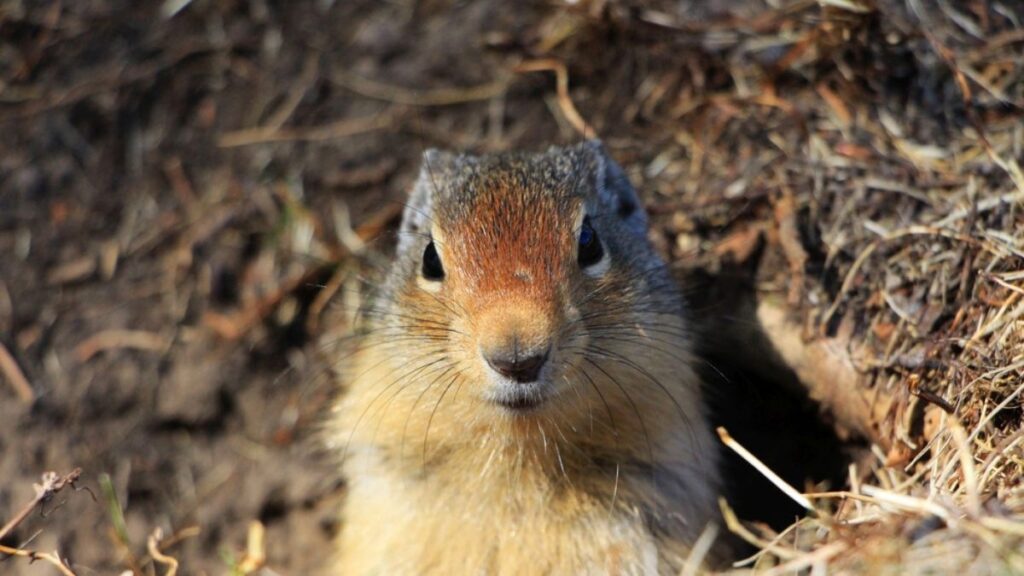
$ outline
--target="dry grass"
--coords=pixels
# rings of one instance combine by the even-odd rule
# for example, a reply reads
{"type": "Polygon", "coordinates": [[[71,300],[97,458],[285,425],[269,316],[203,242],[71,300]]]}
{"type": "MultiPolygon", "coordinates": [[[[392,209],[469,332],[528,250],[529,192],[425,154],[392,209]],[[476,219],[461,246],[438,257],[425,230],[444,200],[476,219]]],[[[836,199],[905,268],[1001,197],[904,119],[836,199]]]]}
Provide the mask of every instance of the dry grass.
{"type": "MultiPolygon", "coordinates": [[[[265,324],[290,322],[301,309],[311,334],[331,330],[317,323],[331,296],[357,284],[365,242],[387,230],[401,205],[363,201],[362,226],[351,226],[345,198],[332,196],[313,209],[301,184],[274,175],[251,185],[247,171],[277,162],[315,172],[312,183],[398,192],[417,160],[407,149],[435,145],[487,151],[595,135],[604,138],[645,194],[656,222],[655,238],[677,262],[712,271],[759,256],[757,291],[770,335],[842,432],[871,444],[870,456],[850,465],[847,485],[828,492],[797,485],[815,511],[781,533],[731,517],[730,527],[761,550],[735,568],[773,574],[809,568],[815,573],[1024,573],[1024,228],[1024,11],[1013,0],[811,0],[724,2],[739,7],[733,17],[688,19],[671,1],[588,0],[545,5],[518,31],[479,40],[504,51],[491,76],[457,86],[446,77],[416,88],[383,75],[371,79],[305,47],[323,60],[273,61],[297,77],[268,80],[246,114],[231,116],[232,105],[196,107],[201,143],[167,137],[172,154],[142,188],[138,222],[125,224],[119,259],[159,261],[156,291],[207,301],[197,248],[259,233],[263,241],[241,271],[237,301],[227,310],[210,305],[186,332],[246,344],[266,338],[265,324]],[[375,148],[403,155],[368,165],[352,142],[373,136],[375,148]],[[323,291],[302,309],[295,293],[321,281],[323,291]],[[351,154],[343,170],[332,165],[336,154],[351,154]],[[312,86],[339,91],[317,101],[312,86]]],[[[157,87],[179,66],[202,70],[223,48],[191,36],[180,44],[154,42],[159,56],[67,83],[56,73],[58,86],[8,82],[0,122],[30,122],[74,105],[157,87]]],[[[162,354],[182,346],[183,312],[174,312],[175,331],[105,330],[77,343],[81,362],[125,349],[162,354]]],[[[27,327],[0,349],[0,370],[28,403],[35,394],[13,356],[30,357],[40,337],[27,327]]],[[[92,253],[51,268],[48,287],[114,275],[115,265],[92,253]]],[[[231,568],[244,573],[265,562],[261,528],[249,532],[250,551],[231,568]]],[[[261,58],[241,49],[233,53],[241,79],[260,78],[261,58]]],[[[172,573],[177,565],[154,532],[146,561],[172,573]]],[[[43,22],[38,27],[58,35],[87,27],[43,22]]],[[[43,39],[25,68],[46,62],[43,39]]],[[[65,217],[55,204],[45,224],[59,227],[65,217]]],[[[85,142],[84,158],[98,157],[102,142],[85,142]]],[[[446,67],[457,77],[472,54],[446,67]]],[[[424,21],[442,3],[423,2],[424,21]]],[[[237,92],[251,87],[227,74],[237,92]]]]}
{"type": "MultiPolygon", "coordinates": [[[[673,172],[674,187],[665,192],[683,206],[701,206],[701,191],[718,184],[726,199],[766,198],[773,212],[762,214],[761,229],[778,264],[761,267],[758,287],[763,306],[786,309],[793,330],[809,349],[826,349],[840,361],[824,374],[810,375],[809,387],[855,386],[818,395],[843,427],[872,441],[872,458],[851,465],[846,490],[813,495],[814,513],[779,534],[761,526],[733,527],[762,551],[737,565],[773,574],[806,568],[841,573],[1019,573],[1024,571],[1024,301],[1024,182],[1019,164],[1024,146],[1024,38],[1019,9],[1000,2],[943,3],[908,1],[795,3],[728,28],[677,26],[708,44],[716,34],[727,34],[731,87],[722,94],[705,90],[666,104],[679,123],[673,138],[686,153],[666,151],[658,169],[673,172]],[[766,47],[780,47],[768,67],[759,61],[766,47]]],[[[676,244],[678,256],[714,265],[715,247],[733,241],[751,227],[737,225],[735,204],[703,207],[700,218],[722,218],[723,238],[676,244]]],[[[674,27],[670,17],[657,17],[662,26],[674,27]]]]}

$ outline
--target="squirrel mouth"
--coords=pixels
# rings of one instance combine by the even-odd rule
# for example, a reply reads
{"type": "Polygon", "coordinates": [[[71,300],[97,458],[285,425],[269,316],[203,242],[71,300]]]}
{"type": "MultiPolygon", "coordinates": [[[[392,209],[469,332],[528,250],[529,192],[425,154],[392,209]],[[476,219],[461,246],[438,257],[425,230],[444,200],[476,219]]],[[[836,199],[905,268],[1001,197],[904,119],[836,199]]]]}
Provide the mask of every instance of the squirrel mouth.
{"type": "Polygon", "coordinates": [[[546,396],[539,387],[531,384],[520,384],[512,386],[504,386],[491,395],[491,401],[512,413],[524,413],[529,412],[539,407],[545,400],[546,396]]]}
{"type": "Polygon", "coordinates": [[[528,394],[518,394],[504,397],[494,400],[497,404],[510,411],[520,413],[528,412],[538,407],[544,400],[536,395],[528,394]]]}

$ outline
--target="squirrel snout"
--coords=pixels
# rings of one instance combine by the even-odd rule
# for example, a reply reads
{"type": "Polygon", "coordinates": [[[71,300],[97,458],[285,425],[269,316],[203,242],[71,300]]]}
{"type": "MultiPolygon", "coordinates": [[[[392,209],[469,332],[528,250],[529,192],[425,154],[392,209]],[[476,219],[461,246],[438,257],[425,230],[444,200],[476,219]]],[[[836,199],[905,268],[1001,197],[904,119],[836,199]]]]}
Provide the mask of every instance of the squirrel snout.
{"type": "Polygon", "coordinates": [[[523,383],[535,382],[548,358],[550,349],[548,345],[529,347],[521,347],[514,342],[509,344],[490,348],[481,348],[481,353],[490,367],[500,374],[517,382],[523,383]]]}
{"type": "Polygon", "coordinates": [[[539,380],[544,367],[551,356],[554,330],[553,315],[542,307],[529,303],[512,303],[505,301],[490,306],[476,318],[476,339],[479,356],[492,371],[518,384],[534,383],[539,380]]]}

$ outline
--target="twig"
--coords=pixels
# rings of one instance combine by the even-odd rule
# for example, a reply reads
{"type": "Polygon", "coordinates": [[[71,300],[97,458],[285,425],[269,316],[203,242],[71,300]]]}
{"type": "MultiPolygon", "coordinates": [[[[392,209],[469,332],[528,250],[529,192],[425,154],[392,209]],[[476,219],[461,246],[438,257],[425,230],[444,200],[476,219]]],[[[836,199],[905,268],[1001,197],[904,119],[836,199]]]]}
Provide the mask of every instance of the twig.
{"type": "Polygon", "coordinates": [[[302,70],[297,80],[292,83],[284,100],[270,116],[267,121],[266,126],[278,129],[282,127],[295,111],[308,92],[317,82],[319,75],[319,68],[320,53],[311,51],[306,57],[302,70]]]}
{"type": "Polygon", "coordinates": [[[168,348],[170,344],[167,339],[156,333],[134,330],[111,329],[95,334],[79,344],[75,349],[75,353],[80,362],[86,362],[100,352],[112,349],[127,348],[160,352],[168,348]]]}
{"type": "Polygon", "coordinates": [[[767,541],[754,534],[741,523],[734,512],[724,498],[719,498],[719,505],[727,528],[732,532],[747,542],[759,548],[766,550],[784,560],[788,560],[798,556],[797,551],[780,547],[776,543],[767,541]]]}
{"type": "Polygon", "coordinates": [[[880,240],[875,240],[864,249],[857,257],[848,269],[838,292],[831,306],[826,310],[820,323],[823,327],[827,326],[842,304],[846,295],[852,287],[857,274],[870,255],[880,246],[880,240]]]}
{"type": "Polygon", "coordinates": [[[201,532],[201,528],[197,525],[193,525],[182,528],[165,539],[161,539],[159,543],[159,550],[165,550],[174,545],[187,539],[198,536],[201,532]]]}
{"type": "Polygon", "coordinates": [[[802,569],[822,563],[826,562],[838,554],[846,550],[849,546],[846,542],[840,541],[830,543],[802,556],[793,559],[783,564],[777,566],[762,573],[763,576],[776,576],[784,574],[799,573],[802,569]]]}
{"type": "Polygon", "coordinates": [[[798,520],[774,536],[771,541],[766,542],[766,546],[761,546],[759,550],[747,557],[735,561],[731,564],[735,568],[740,568],[750,565],[754,563],[767,554],[775,554],[781,559],[785,559],[785,556],[777,555],[777,550],[773,549],[778,547],[779,543],[790,536],[792,533],[800,528],[804,521],[798,520]]]}
{"type": "Polygon", "coordinates": [[[0,341],[0,370],[11,383],[16,393],[23,402],[30,405],[34,400],[35,396],[31,385],[13,357],[5,346],[0,341]]]}
{"type": "Polygon", "coordinates": [[[263,524],[258,521],[254,521],[250,523],[247,538],[247,549],[241,560],[237,566],[238,571],[242,574],[249,574],[263,567],[266,563],[265,546],[264,542],[265,530],[263,524]]]}
{"type": "Polygon", "coordinates": [[[285,279],[281,283],[275,290],[244,308],[228,314],[223,314],[212,311],[206,312],[203,317],[203,323],[223,338],[227,340],[236,340],[245,334],[254,326],[272,312],[284,298],[301,286],[310,282],[321,272],[321,268],[315,267],[309,270],[300,271],[285,279]]]}
{"type": "Polygon", "coordinates": [[[935,516],[948,523],[953,521],[949,511],[934,502],[908,495],[896,493],[870,485],[865,485],[861,488],[865,494],[884,504],[888,504],[901,510],[917,512],[923,514],[935,516]]]}
{"type": "Polygon", "coordinates": [[[75,484],[79,479],[82,472],[81,468],[76,468],[69,473],[63,476],[51,471],[43,474],[41,478],[41,482],[33,485],[36,494],[34,498],[27,504],[8,522],[0,530],[0,541],[6,536],[32,513],[35,508],[49,500],[52,496],[68,486],[75,488],[75,484]]]}
{"type": "Polygon", "coordinates": [[[799,305],[805,288],[804,283],[804,277],[808,255],[800,239],[797,218],[797,209],[795,195],[789,187],[785,186],[781,197],[774,202],[773,210],[776,223],[779,243],[786,258],[791,275],[787,299],[789,305],[795,307],[799,305]]]}
{"type": "Polygon", "coordinates": [[[190,215],[194,214],[199,207],[199,203],[194,188],[185,171],[180,157],[173,156],[163,163],[163,171],[169,182],[173,191],[190,215]]]}
{"type": "Polygon", "coordinates": [[[729,435],[724,427],[719,426],[716,430],[722,442],[740,456],[790,498],[813,515],[817,513],[810,500],[789,484],[729,435]]]}
{"type": "Polygon", "coordinates": [[[330,301],[342,286],[351,273],[351,269],[344,266],[340,266],[334,272],[328,281],[319,291],[311,303],[308,311],[306,327],[310,333],[316,333],[319,326],[320,317],[330,301]]]}
{"type": "Polygon", "coordinates": [[[714,523],[708,523],[694,544],[683,568],[681,572],[681,576],[695,576],[700,573],[700,569],[703,564],[706,557],[718,536],[719,530],[719,526],[714,523]]]}
{"type": "Polygon", "coordinates": [[[0,544],[0,553],[12,556],[24,557],[29,558],[31,562],[42,560],[52,564],[66,576],[77,576],[59,556],[58,552],[50,553],[45,553],[17,548],[10,547],[0,544]]]}
{"type": "Polygon", "coordinates": [[[986,528],[1011,534],[1020,537],[1024,537],[1024,523],[1010,519],[991,516],[980,518],[979,523],[986,528]]]}
{"type": "Polygon", "coordinates": [[[175,576],[179,565],[177,559],[163,554],[158,547],[158,543],[163,539],[163,530],[157,527],[147,540],[147,550],[155,562],[168,566],[165,576],[175,576]]]}
{"type": "Polygon", "coordinates": [[[967,439],[967,434],[961,424],[955,417],[951,417],[948,425],[960,462],[964,484],[962,489],[965,493],[968,510],[973,517],[980,517],[982,513],[982,507],[979,492],[979,475],[967,439]]]}
{"type": "Polygon", "coordinates": [[[841,490],[839,491],[817,492],[810,492],[802,494],[809,499],[829,499],[827,498],[850,499],[864,502],[877,503],[877,500],[871,497],[852,491],[841,490]]]}
{"type": "Polygon", "coordinates": [[[979,275],[984,278],[992,281],[1011,291],[1024,294],[1024,289],[1015,285],[1009,283],[995,275],[984,271],[980,271],[979,275]]]}
{"type": "Polygon", "coordinates": [[[271,125],[239,130],[222,134],[218,140],[218,147],[227,148],[269,143],[299,141],[324,141],[349,137],[387,128],[393,125],[398,115],[395,111],[362,118],[348,118],[320,126],[296,128],[281,128],[271,125]]]}
{"type": "Polygon", "coordinates": [[[940,220],[936,221],[931,225],[937,228],[948,228],[952,224],[968,216],[972,213],[978,214],[989,211],[1000,206],[1008,205],[1018,202],[1024,202],[1024,190],[1017,189],[1016,191],[1004,193],[996,196],[987,197],[977,202],[977,204],[967,208],[960,208],[946,215],[940,220]]]}
{"type": "Polygon", "coordinates": [[[594,128],[587,123],[579,113],[573,103],[569,93],[569,83],[568,70],[563,62],[550,58],[523,62],[515,67],[514,72],[523,73],[545,71],[553,71],[556,76],[556,87],[559,106],[566,118],[584,138],[596,136],[594,128]]]}

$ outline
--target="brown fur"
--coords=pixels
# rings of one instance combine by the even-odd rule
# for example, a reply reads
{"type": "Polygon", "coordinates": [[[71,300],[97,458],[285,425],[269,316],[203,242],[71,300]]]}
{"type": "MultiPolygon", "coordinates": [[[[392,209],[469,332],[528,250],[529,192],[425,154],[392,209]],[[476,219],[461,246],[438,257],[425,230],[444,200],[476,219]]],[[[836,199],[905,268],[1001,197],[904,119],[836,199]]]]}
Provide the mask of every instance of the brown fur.
{"type": "Polygon", "coordinates": [[[615,198],[602,179],[615,167],[596,144],[587,144],[542,155],[450,159],[430,177],[432,216],[426,224],[446,270],[443,282],[427,285],[417,274],[417,259],[427,241],[426,236],[407,244],[368,322],[332,426],[334,438],[346,453],[345,469],[350,482],[335,574],[456,574],[677,573],[696,537],[713,518],[717,458],[705,422],[679,298],[657,261],[642,235],[632,235],[615,214],[615,198]],[[495,404],[487,394],[494,378],[480,355],[481,346],[499,345],[512,334],[523,345],[552,346],[545,401],[533,411],[519,412],[495,404]],[[583,274],[576,260],[576,240],[583,209],[590,215],[612,262],[606,273],[596,279],[583,274]]]}

